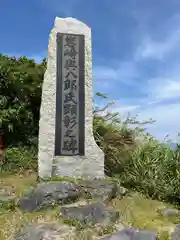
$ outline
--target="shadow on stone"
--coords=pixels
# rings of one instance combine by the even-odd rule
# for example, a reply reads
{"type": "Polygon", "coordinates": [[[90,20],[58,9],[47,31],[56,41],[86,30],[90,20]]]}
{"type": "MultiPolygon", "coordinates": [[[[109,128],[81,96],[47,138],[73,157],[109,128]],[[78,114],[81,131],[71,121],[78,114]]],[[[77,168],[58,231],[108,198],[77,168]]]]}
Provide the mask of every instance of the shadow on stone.
{"type": "Polygon", "coordinates": [[[177,224],[175,228],[174,233],[173,231],[171,238],[172,236],[172,240],[179,240],[180,238],[180,224],[177,224]]]}
{"type": "Polygon", "coordinates": [[[59,182],[47,182],[38,184],[35,188],[25,195],[25,196],[21,197],[18,204],[21,210],[29,212],[36,211],[43,208],[48,207],[52,207],[58,204],[63,204],[71,202],[76,201],[80,195],[81,194],[80,189],[76,184],[68,182],[64,182],[63,181],[59,182]]]}
{"type": "Polygon", "coordinates": [[[16,234],[14,239],[17,240],[52,240],[61,239],[65,239],[65,237],[69,237],[69,236],[72,232],[69,226],[65,225],[57,225],[48,223],[44,223],[42,224],[36,224],[30,225],[24,228],[20,232],[16,234]]]}
{"type": "Polygon", "coordinates": [[[129,228],[125,228],[127,229],[124,229],[115,233],[110,236],[103,238],[100,239],[105,240],[121,240],[119,239],[124,240],[156,240],[158,239],[156,234],[154,232],[142,230],[138,231],[134,229],[129,228]]]}
{"type": "Polygon", "coordinates": [[[96,179],[92,180],[79,180],[78,183],[82,189],[82,190],[86,197],[93,199],[105,201],[106,200],[110,200],[115,197],[116,197],[117,189],[117,185],[115,182],[104,179],[96,179]]]}
{"type": "Polygon", "coordinates": [[[81,224],[83,226],[92,226],[98,223],[101,223],[106,225],[111,224],[111,223],[116,221],[119,217],[119,212],[117,212],[114,210],[110,208],[107,208],[104,204],[98,203],[94,203],[86,206],[78,207],[61,207],[61,214],[65,221],[73,224],[77,222],[77,224],[81,224]]]}

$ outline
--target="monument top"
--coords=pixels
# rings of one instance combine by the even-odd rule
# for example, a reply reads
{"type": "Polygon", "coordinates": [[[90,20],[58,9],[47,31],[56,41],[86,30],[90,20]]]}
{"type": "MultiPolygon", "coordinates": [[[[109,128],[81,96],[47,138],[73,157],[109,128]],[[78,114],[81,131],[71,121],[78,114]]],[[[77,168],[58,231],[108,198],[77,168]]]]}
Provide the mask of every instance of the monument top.
{"type": "Polygon", "coordinates": [[[80,24],[84,26],[84,25],[88,27],[86,24],[75,18],[70,17],[64,18],[56,17],[55,20],[55,25],[56,23],[56,22],[61,21],[74,22],[77,24],[80,24]]]}
{"type": "Polygon", "coordinates": [[[52,28],[56,28],[62,33],[65,29],[66,31],[66,32],[70,33],[76,31],[77,31],[77,33],[81,34],[80,32],[84,31],[84,34],[87,34],[86,30],[87,32],[91,31],[91,29],[84,23],[75,18],[70,17],[64,18],[62,18],[56,17],[54,23],[54,27],[52,28]],[[83,30],[80,30],[81,29],[83,30]]]}

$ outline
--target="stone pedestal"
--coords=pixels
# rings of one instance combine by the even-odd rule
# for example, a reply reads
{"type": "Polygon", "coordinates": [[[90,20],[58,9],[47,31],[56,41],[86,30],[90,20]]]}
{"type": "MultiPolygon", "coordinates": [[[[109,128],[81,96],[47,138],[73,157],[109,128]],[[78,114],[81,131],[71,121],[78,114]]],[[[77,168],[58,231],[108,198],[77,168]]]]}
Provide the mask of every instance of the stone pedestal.
{"type": "Polygon", "coordinates": [[[48,58],[47,69],[45,73],[42,91],[42,98],[40,112],[39,135],[38,171],[40,178],[48,178],[57,176],[89,178],[104,178],[104,154],[101,149],[97,146],[93,136],[92,123],[93,119],[92,92],[92,60],[91,37],[91,29],[83,23],[73,18],[56,18],[53,29],[50,34],[48,49],[48,58]]]}

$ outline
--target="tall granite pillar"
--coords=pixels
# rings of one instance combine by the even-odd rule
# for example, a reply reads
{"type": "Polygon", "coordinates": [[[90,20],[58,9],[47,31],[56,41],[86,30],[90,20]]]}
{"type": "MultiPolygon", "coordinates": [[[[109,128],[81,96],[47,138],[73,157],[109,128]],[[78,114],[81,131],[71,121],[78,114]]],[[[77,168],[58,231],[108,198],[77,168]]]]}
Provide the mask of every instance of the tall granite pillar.
{"type": "Polygon", "coordinates": [[[56,18],[53,29],[50,34],[48,49],[48,58],[47,69],[44,76],[44,80],[42,90],[42,96],[40,112],[39,133],[38,174],[40,178],[48,178],[57,176],[89,178],[104,178],[104,154],[101,149],[97,146],[93,136],[92,121],[93,121],[92,104],[92,60],[91,37],[91,29],[83,23],[73,18],[56,18]]]}

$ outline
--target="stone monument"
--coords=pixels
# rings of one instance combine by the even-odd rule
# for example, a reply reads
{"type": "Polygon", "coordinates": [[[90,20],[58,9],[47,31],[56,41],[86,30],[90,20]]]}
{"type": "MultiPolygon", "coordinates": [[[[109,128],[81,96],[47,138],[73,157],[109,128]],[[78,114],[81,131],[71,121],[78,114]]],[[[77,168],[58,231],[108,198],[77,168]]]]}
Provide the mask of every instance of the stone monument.
{"type": "Polygon", "coordinates": [[[93,127],[92,123],[93,119],[92,92],[92,60],[91,37],[91,29],[83,23],[73,18],[56,18],[53,29],[50,34],[48,49],[48,56],[47,69],[44,76],[44,80],[42,90],[42,97],[40,111],[39,134],[38,171],[40,178],[49,178],[57,176],[83,178],[104,178],[104,154],[95,142],[93,134],[93,127]]]}

